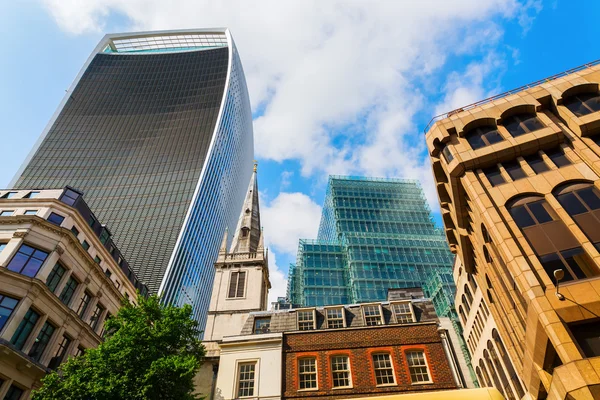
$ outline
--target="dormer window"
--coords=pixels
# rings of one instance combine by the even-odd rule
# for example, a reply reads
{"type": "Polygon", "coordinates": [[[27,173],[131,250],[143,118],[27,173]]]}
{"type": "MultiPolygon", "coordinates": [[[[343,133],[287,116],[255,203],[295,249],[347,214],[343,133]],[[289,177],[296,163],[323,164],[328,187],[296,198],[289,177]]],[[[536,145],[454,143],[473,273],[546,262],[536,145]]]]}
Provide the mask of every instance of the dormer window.
{"type": "Polygon", "coordinates": [[[362,307],[366,325],[369,326],[383,325],[383,318],[380,305],[378,303],[373,305],[365,305],[362,307]]]}
{"type": "Polygon", "coordinates": [[[415,318],[411,302],[409,300],[404,302],[392,303],[392,309],[397,322],[400,323],[410,323],[415,322],[415,318]]]}
{"type": "Polygon", "coordinates": [[[574,114],[579,117],[595,112],[600,111],[600,94],[596,92],[597,93],[584,93],[578,94],[571,96],[564,100],[563,104],[574,114]]]}
{"type": "Polygon", "coordinates": [[[270,326],[271,318],[269,317],[263,317],[259,318],[255,318],[254,323],[254,332],[255,334],[268,333],[270,332],[270,326]]]}
{"type": "Polygon", "coordinates": [[[470,145],[474,150],[488,146],[502,141],[503,139],[495,126],[484,126],[476,128],[470,130],[465,136],[470,145]]]}
{"type": "Polygon", "coordinates": [[[300,330],[311,330],[316,329],[315,319],[315,310],[297,310],[298,328],[300,330]]]}

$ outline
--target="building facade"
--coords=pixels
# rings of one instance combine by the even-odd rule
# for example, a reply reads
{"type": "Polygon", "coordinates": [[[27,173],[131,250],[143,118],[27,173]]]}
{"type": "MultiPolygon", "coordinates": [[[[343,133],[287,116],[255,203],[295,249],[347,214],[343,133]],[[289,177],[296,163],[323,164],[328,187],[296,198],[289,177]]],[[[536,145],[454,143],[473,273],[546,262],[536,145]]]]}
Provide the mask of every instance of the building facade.
{"type": "Polygon", "coordinates": [[[244,75],[238,52],[228,29],[150,32],[106,35],[91,54],[11,185],[16,188],[50,188],[70,185],[86,193],[86,199],[101,219],[111,226],[117,245],[129,256],[134,271],[153,293],[161,293],[165,301],[178,305],[186,303],[194,306],[194,315],[204,328],[214,273],[213,265],[226,227],[234,228],[250,174],[253,156],[252,114],[244,75]]]}
{"type": "MultiPolygon", "coordinates": [[[[420,183],[411,180],[330,176],[317,241],[300,240],[296,265],[291,268],[288,290],[288,297],[291,303],[303,306],[314,306],[381,301],[386,299],[388,289],[420,286],[440,273],[451,277],[452,257],[442,232],[435,228],[420,183]]],[[[454,312],[448,301],[453,302],[454,294],[454,284],[451,279],[445,279],[444,284],[437,287],[434,303],[441,316],[446,316],[454,312]]]]}
{"type": "MultiPolygon", "coordinates": [[[[491,343],[500,358],[506,353],[513,364],[526,396],[538,399],[585,399],[600,398],[600,268],[600,218],[600,112],[600,66],[587,65],[452,112],[435,119],[426,136],[447,237],[452,251],[457,254],[463,272],[481,291],[481,302],[488,309],[496,328],[505,349],[491,343]]],[[[521,397],[517,385],[509,383],[515,397],[521,397]]],[[[455,270],[456,279],[463,279],[455,270]]],[[[514,381],[507,375],[506,382],[514,381]]],[[[504,386],[502,381],[493,385],[504,386]]]]}
{"type": "Polygon", "coordinates": [[[90,210],[78,191],[68,188],[57,190],[22,190],[0,191],[0,399],[21,400],[29,398],[31,390],[41,386],[40,380],[50,371],[55,369],[70,356],[77,355],[89,348],[98,346],[102,339],[104,322],[110,316],[116,314],[124,299],[136,300],[136,290],[147,294],[147,289],[141,284],[112,240],[110,233],[90,210]]]}

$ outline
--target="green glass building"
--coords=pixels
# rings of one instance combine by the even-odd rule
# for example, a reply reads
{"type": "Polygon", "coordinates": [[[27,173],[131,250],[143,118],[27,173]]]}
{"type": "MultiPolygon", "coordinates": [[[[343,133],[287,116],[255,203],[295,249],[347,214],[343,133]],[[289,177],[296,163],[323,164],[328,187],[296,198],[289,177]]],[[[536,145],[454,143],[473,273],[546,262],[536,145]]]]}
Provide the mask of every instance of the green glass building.
{"type": "Polygon", "coordinates": [[[291,303],[303,306],[318,306],[387,300],[387,289],[395,288],[422,287],[428,297],[432,298],[439,316],[454,316],[453,300],[455,288],[452,278],[452,265],[453,259],[442,231],[435,226],[420,183],[416,180],[330,176],[319,229],[317,240],[300,240],[296,264],[290,267],[288,286],[288,298],[291,303]]]}

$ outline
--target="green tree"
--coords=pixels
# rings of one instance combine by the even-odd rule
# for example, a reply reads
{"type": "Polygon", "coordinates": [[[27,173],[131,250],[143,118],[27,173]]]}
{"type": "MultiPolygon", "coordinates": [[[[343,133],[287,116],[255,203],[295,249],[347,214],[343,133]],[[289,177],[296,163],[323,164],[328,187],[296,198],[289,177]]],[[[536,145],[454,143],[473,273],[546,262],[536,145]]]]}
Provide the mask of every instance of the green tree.
{"type": "Polygon", "coordinates": [[[198,323],[192,319],[192,308],[188,304],[182,307],[164,306],[156,295],[146,298],[138,295],[138,306],[126,302],[115,316],[106,321],[105,326],[107,333],[105,340],[98,348],[88,350],[81,356],[71,358],[61,365],[59,372],[53,372],[42,379],[43,386],[33,393],[33,400],[109,400],[198,399],[193,393],[193,379],[201,364],[205,351],[199,339],[198,323]]]}

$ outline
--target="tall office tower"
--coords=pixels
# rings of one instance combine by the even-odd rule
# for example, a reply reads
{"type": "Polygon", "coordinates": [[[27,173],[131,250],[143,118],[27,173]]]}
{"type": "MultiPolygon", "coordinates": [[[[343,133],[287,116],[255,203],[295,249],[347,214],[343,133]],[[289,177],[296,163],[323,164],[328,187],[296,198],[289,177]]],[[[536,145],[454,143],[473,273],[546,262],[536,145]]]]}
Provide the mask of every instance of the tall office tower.
{"type": "Polygon", "coordinates": [[[70,185],[85,193],[86,200],[110,229],[117,246],[122,250],[136,274],[147,284],[151,292],[162,294],[167,302],[193,305],[195,318],[204,326],[214,274],[213,267],[226,226],[234,228],[252,171],[253,149],[252,115],[244,74],[238,53],[228,28],[107,35],[102,39],[85,64],[14,181],[14,188],[52,188],[70,185]]]}
{"type": "Polygon", "coordinates": [[[475,334],[470,346],[482,382],[500,387],[508,399],[524,397],[538,399],[600,399],[600,208],[600,62],[595,62],[451,112],[435,119],[426,136],[447,237],[452,251],[460,258],[454,269],[454,279],[459,284],[457,302],[467,335],[475,334]],[[482,309],[485,314],[487,309],[495,324],[482,324],[482,309]]]}
{"type": "MultiPolygon", "coordinates": [[[[388,289],[397,288],[422,287],[432,274],[451,274],[452,256],[442,232],[434,226],[420,183],[412,180],[365,178],[330,176],[317,240],[300,240],[297,264],[291,268],[288,295],[291,303],[306,306],[319,306],[335,304],[381,301],[386,300],[388,289]]],[[[445,309],[443,316],[453,315],[453,308],[440,303],[442,299],[454,299],[454,284],[440,286],[449,295],[437,297],[436,311],[445,309]]]]}

